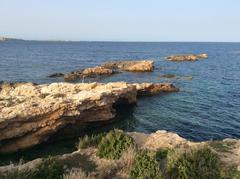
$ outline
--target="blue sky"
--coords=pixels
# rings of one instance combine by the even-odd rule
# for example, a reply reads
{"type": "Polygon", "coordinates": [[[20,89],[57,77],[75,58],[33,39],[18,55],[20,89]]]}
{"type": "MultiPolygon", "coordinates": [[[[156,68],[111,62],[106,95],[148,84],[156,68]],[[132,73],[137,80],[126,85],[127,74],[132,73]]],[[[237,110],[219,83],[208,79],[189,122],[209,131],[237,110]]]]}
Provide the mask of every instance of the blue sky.
{"type": "Polygon", "coordinates": [[[240,42],[240,0],[0,0],[0,36],[16,37],[18,38],[42,40],[76,40],[99,41],[229,41],[240,42]]]}

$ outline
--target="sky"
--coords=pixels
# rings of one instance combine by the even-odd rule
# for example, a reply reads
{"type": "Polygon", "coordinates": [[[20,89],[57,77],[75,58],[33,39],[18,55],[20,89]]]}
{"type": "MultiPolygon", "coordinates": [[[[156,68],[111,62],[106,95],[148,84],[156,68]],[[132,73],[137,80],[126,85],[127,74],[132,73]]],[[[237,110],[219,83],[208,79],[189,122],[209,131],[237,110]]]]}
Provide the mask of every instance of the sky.
{"type": "Polygon", "coordinates": [[[223,42],[240,42],[240,0],[0,0],[0,36],[14,37],[29,40],[62,40],[85,41],[186,41],[223,42]]]}

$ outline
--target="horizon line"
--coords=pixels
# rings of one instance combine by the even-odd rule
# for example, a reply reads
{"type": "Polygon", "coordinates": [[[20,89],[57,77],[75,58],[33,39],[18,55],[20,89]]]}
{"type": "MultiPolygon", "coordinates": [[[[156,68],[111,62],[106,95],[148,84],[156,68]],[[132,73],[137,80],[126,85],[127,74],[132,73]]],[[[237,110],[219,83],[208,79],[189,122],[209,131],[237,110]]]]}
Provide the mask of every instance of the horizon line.
{"type": "Polygon", "coordinates": [[[29,41],[46,42],[106,42],[123,43],[240,43],[240,41],[198,41],[200,40],[192,41],[177,40],[161,41],[154,41],[136,40],[65,40],[47,39],[41,39],[43,40],[37,39],[27,39],[14,37],[0,36],[0,37],[8,39],[6,41],[16,40],[23,41],[29,41]]]}

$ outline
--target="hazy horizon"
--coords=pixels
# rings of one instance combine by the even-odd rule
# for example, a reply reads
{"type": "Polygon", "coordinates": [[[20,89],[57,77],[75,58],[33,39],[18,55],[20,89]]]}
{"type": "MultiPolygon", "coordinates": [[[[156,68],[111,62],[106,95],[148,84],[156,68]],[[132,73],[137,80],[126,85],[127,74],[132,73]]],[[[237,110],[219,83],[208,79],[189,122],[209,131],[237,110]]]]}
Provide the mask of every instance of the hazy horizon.
{"type": "Polygon", "coordinates": [[[147,2],[143,0],[134,0],[130,1],[124,0],[120,2],[116,1],[102,1],[92,0],[88,1],[78,0],[71,0],[67,2],[63,0],[43,1],[35,1],[27,0],[23,1],[11,0],[0,0],[0,36],[29,40],[60,41],[100,41],[123,42],[240,42],[240,23],[240,12],[238,9],[240,6],[240,1],[232,0],[227,2],[223,0],[218,0],[195,2],[188,0],[179,1],[175,0],[171,0],[167,2],[160,2],[156,0],[152,0],[147,2]]]}

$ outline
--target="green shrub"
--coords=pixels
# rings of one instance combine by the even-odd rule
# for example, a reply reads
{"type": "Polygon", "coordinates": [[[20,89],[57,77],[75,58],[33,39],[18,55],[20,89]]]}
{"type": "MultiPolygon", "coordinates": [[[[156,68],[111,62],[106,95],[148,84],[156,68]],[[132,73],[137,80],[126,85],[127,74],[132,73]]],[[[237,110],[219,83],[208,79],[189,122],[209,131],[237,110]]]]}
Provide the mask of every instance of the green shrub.
{"type": "Polygon", "coordinates": [[[191,178],[192,179],[215,179],[221,178],[222,166],[221,162],[217,154],[213,153],[209,148],[205,147],[203,148],[198,150],[194,150],[190,152],[179,155],[174,152],[173,152],[168,156],[167,173],[169,178],[176,179],[176,178],[187,179],[191,178]]]}
{"type": "Polygon", "coordinates": [[[79,138],[79,143],[77,144],[77,148],[80,149],[84,149],[90,147],[97,147],[100,142],[102,139],[106,134],[104,133],[100,133],[100,134],[88,136],[89,135],[85,135],[83,138],[79,138]]]}
{"type": "Polygon", "coordinates": [[[0,179],[31,179],[28,177],[28,173],[27,171],[13,170],[5,174],[0,174],[0,179]]]}
{"type": "Polygon", "coordinates": [[[97,155],[98,156],[101,158],[112,159],[119,159],[124,151],[130,147],[132,147],[134,144],[134,140],[129,136],[125,134],[121,131],[117,130],[112,130],[114,131],[110,131],[105,137],[104,136],[98,146],[98,150],[97,155]]]}
{"type": "Polygon", "coordinates": [[[159,166],[159,164],[156,159],[156,154],[155,152],[151,152],[144,150],[145,151],[140,151],[136,154],[134,162],[133,167],[130,173],[131,178],[136,179],[162,179],[161,174],[159,166]]]}
{"type": "Polygon", "coordinates": [[[61,179],[62,176],[64,172],[63,168],[54,158],[50,157],[49,157],[45,159],[44,159],[42,163],[34,170],[31,173],[31,177],[35,179],[61,179]]]}
{"type": "Polygon", "coordinates": [[[161,161],[163,159],[167,157],[168,153],[169,150],[167,149],[159,149],[156,153],[156,157],[157,161],[161,161]]]}
{"type": "Polygon", "coordinates": [[[56,160],[51,157],[44,159],[37,167],[31,170],[15,170],[11,171],[5,175],[0,175],[0,179],[61,179],[64,172],[63,168],[62,167],[56,160]]]}
{"type": "Polygon", "coordinates": [[[34,179],[61,179],[62,176],[64,172],[63,168],[54,158],[50,157],[47,157],[49,158],[44,159],[37,167],[30,172],[29,173],[29,178],[34,179]]]}

